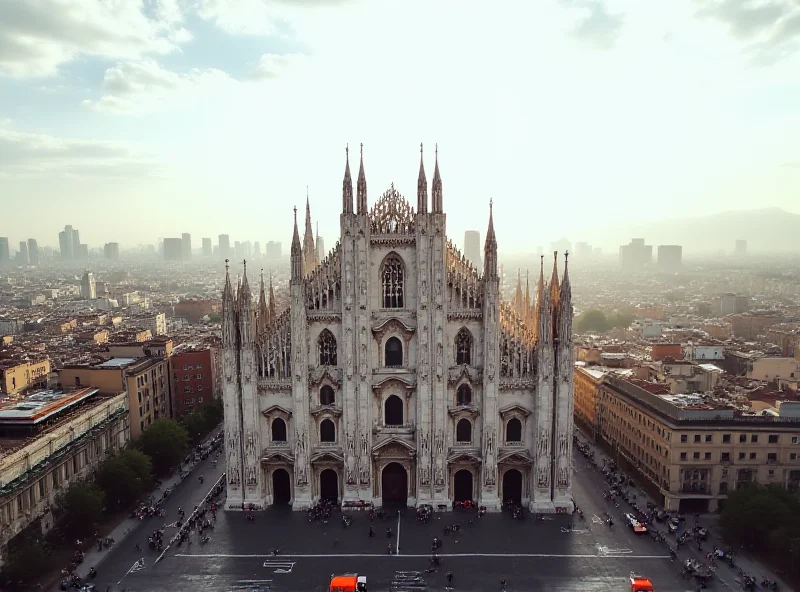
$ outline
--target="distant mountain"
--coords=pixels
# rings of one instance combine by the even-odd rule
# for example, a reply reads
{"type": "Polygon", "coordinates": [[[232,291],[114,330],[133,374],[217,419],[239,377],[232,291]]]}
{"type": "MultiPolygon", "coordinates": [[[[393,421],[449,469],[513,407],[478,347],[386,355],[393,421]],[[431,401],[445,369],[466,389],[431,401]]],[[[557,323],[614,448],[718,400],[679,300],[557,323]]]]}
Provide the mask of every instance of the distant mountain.
{"type": "Polygon", "coordinates": [[[752,210],[732,211],[702,217],[671,219],[617,228],[606,228],[602,239],[598,238],[595,244],[602,244],[609,248],[618,249],[619,245],[628,243],[631,238],[645,238],[646,244],[654,245],[654,258],[658,245],[671,244],[683,245],[684,253],[732,252],[737,239],[747,240],[749,253],[777,253],[800,252],[800,245],[797,238],[800,227],[800,216],[778,208],[765,208],[752,210]],[[612,236],[617,239],[617,246],[608,244],[612,236]]]}

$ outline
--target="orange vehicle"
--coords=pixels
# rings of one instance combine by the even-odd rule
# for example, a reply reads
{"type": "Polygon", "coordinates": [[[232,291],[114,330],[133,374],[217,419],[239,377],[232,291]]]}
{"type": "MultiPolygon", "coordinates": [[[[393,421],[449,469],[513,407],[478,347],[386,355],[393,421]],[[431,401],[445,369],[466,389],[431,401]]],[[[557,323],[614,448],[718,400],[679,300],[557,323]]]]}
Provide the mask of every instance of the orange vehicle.
{"type": "Polygon", "coordinates": [[[632,573],[629,580],[630,582],[630,592],[654,592],[654,587],[650,580],[643,576],[636,575],[632,573]]]}
{"type": "Polygon", "coordinates": [[[342,575],[336,575],[332,576],[330,584],[330,592],[367,592],[367,585],[366,576],[355,574],[344,574],[342,575]]]}

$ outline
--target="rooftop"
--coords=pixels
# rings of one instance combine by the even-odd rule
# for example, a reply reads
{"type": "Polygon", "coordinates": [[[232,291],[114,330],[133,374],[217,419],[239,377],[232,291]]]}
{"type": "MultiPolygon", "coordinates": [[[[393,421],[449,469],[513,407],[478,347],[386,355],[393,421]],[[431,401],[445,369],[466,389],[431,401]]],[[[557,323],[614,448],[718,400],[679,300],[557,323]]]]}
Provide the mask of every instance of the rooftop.
{"type": "Polygon", "coordinates": [[[83,388],[68,392],[51,390],[36,391],[19,401],[8,402],[0,406],[0,425],[35,425],[72,406],[96,394],[99,389],[89,388],[83,388]]]}
{"type": "Polygon", "coordinates": [[[113,358],[103,362],[95,365],[95,368],[108,369],[117,368],[121,368],[133,364],[137,362],[137,358],[113,358]]]}

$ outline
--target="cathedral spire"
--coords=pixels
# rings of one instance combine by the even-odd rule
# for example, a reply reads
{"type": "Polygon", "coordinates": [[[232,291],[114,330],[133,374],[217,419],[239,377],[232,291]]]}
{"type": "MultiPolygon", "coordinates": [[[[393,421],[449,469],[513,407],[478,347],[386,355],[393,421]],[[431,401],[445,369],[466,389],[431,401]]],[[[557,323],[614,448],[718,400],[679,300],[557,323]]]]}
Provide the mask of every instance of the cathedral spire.
{"type": "Polygon", "coordinates": [[[536,324],[537,336],[539,335],[538,331],[541,324],[541,316],[543,313],[544,296],[545,292],[544,269],[544,258],[543,254],[540,258],[540,274],[537,289],[537,294],[536,298],[534,320],[536,324]]]}
{"type": "Polygon", "coordinates": [[[438,144],[436,144],[435,153],[435,168],[431,187],[432,197],[432,213],[443,213],[442,182],[439,169],[438,156],[438,144]]]}
{"type": "Polygon", "coordinates": [[[514,298],[514,306],[516,309],[518,314],[522,317],[523,296],[521,276],[521,270],[522,269],[518,268],[518,275],[514,298]]]}
{"type": "Polygon", "coordinates": [[[263,269],[262,267],[260,277],[259,298],[257,322],[257,332],[260,336],[265,333],[266,329],[270,322],[268,304],[267,300],[263,269]]]}
{"type": "Polygon", "coordinates": [[[417,213],[424,214],[428,212],[428,191],[426,175],[424,170],[423,147],[422,142],[420,145],[420,164],[418,178],[418,196],[417,213]]]}
{"type": "Polygon", "coordinates": [[[536,313],[536,325],[537,343],[540,345],[549,345],[552,341],[551,309],[550,292],[546,287],[544,280],[543,265],[544,256],[542,255],[536,313]]]}
{"type": "Polygon", "coordinates": [[[250,344],[254,343],[254,312],[252,306],[252,293],[249,284],[246,267],[246,260],[243,260],[243,266],[242,281],[239,296],[239,326],[240,340],[242,344],[250,344]]]}
{"type": "Polygon", "coordinates": [[[490,214],[484,249],[484,278],[498,279],[497,243],[495,233],[493,221],[493,202],[490,198],[490,214]]]}
{"type": "Polygon", "coordinates": [[[306,218],[305,219],[305,230],[303,244],[304,273],[309,274],[318,266],[317,253],[310,209],[310,203],[307,186],[306,218]]]}
{"type": "Polygon", "coordinates": [[[559,297],[559,289],[558,266],[557,255],[558,257],[558,251],[553,251],[554,258],[553,269],[551,278],[550,283],[550,299],[553,304],[557,304],[559,297]]]}
{"type": "Polygon", "coordinates": [[[297,209],[295,206],[294,211],[294,226],[293,237],[291,247],[291,277],[292,281],[297,282],[301,281],[303,277],[303,254],[300,241],[297,220],[297,209]]]}
{"type": "Polygon", "coordinates": [[[367,184],[365,174],[363,156],[363,142],[360,146],[360,160],[358,177],[357,182],[357,213],[360,215],[365,215],[368,213],[367,202],[367,184]]]}
{"type": "Polygon", "coordinates": [[[222,338],[224,347],[236,347],[237,322],[236,319],[236,304],[229,271],[229,260],[225,259],[225,280],[222,298],[222,338]]]}
{"type": "Polygon", "coordinates": [[[346,148],[346,165],[343,182],[342,191],[343,206],[342,207],[342,213],[347,214],[353,214],[353,184],[350,170],[349,157],[349,144],[346,148]]]}
{"type": "Polygon", "coordinates": [[[276,306],[276,302],[273,284],[272,272],[270,269],[269,278],[269,318],[271,322],[277,318],[276,306]]]}
{"type": "Polygon", "coordinates": [[[529,271],[526,269],[525,295],[524,296],[523,315],[522,313],[523,320],[527,325],[529,321],[530,317],[531,307],[531,297],[530,290],[529,271]]]}

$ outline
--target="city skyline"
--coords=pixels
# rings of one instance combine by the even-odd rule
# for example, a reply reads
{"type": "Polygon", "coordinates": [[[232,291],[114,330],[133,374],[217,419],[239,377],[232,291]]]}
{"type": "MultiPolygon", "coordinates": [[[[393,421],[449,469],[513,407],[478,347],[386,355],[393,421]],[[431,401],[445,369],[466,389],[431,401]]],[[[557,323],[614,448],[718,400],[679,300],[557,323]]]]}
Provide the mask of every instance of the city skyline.
{"type": "Polygon", "coordinates": [[[0,6],[0,41],[16,49],[0,57],[0,89],[5,99],[0,118],[0,187],[17,213],[12,244],[31,236],[51,237],[75,210],[87,244],[152,242],[155,237],[174,235],[174,217],[187,211],[206,212],[187,229],[195,236],[216,236],[222,226],[233,236],[271,236],[288,245],[293,205],[302,207],[307,185],[322,237],[337,235],[338,194],[345,144],[364,146],[370,205],[393,183],[412,202],[420,141],[425,143],[426,165],[432,166],[434,146],[438,141],[449,227],[455,237],[486,223],[476,216],[493,197],[501,251],[531,251],[530,236],[540,245],[610,221],[640,222],[691,213],[698,215],[765,205],[800,213],[791,192],[800,177],[800,156],[790,140],[800,128],[793,73],[796,67],[790,23],[800,8],[776,1],[770,10],[727,8],[711,2],[676,1],[655,9],[628,1],[515,3],[513,22],[502,11],[487,13],[475,2],[466,4],[455,20],[446,3],[425,3],[425,20],[416,17],[423,5],[349,1],[304,3],[204,0],[196,4],[164,0],[151,3],[80,3],[84,10],[70,10],[70,2],[27,3],[23,12],[4,14],[12,5],[0,6]],[[107,224],[103,201],[138,204],[125,210],[125,224],[107,224]],[[469,43],[464,31],[482,31],[482,44],[469,43]],[[414,31],[412,42],[390,31],[414,31]],[[515,222],[530,209],[525,226],[515,222]]]}

